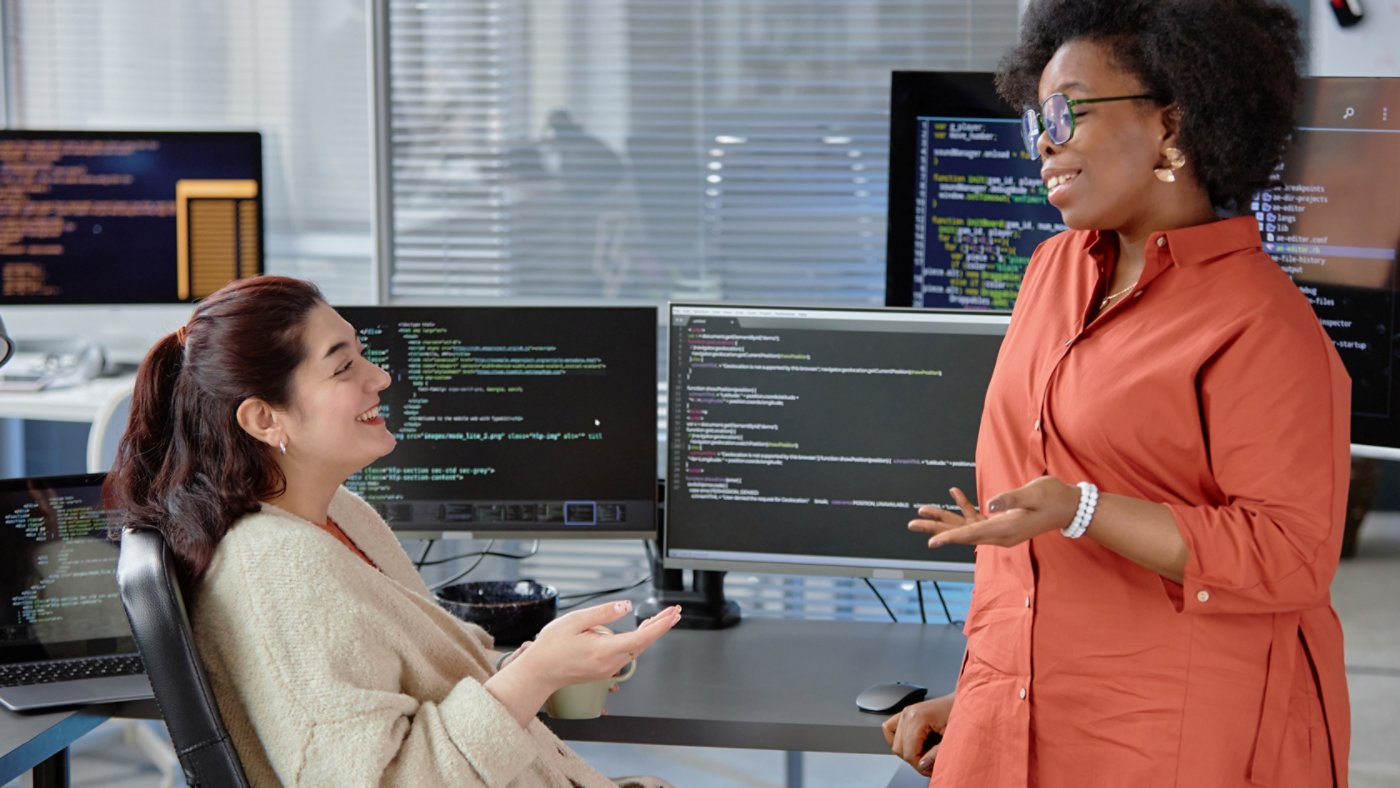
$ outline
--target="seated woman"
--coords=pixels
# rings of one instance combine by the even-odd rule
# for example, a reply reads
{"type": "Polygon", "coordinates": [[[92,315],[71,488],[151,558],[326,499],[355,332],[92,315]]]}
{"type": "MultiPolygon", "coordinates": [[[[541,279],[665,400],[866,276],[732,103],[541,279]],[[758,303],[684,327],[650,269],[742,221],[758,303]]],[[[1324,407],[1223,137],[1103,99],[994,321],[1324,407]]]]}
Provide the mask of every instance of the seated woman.
{"type": "Polygon", "coordinates": [[[341,486],[345,479],[395,448],[379,412],[379,393],[391,382],[388,374],[363,358],[355,329],[327,305],[314,284],[284,277],[265,276],[235,282],[200,302],[187,325],[155,344],[137,374],[130,420],[107,484],[108,499],[128,523],[162,532],[178,560],[199,654],[248,777],[254,785],[615,786],[561,743],[535,716],[546,697],[561,686],[607,678],[675,625],[680,609],[667,609],[633,631],[604,637],[603,630],[632,609],[625,600],[572,612],[555,620],[498,670],[490,636],[441,610],[389,528],[370,506],[341,486]]]}

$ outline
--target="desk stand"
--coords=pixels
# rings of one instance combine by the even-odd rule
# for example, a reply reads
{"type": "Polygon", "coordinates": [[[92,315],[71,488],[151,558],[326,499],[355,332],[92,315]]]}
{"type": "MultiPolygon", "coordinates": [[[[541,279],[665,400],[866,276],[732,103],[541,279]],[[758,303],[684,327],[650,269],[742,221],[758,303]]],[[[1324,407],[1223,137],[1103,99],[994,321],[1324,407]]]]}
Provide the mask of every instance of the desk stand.
{"type": "Polygon", "coordinates": [[[738,624],[741,617],[739,605],[724,598],[723,582],[726,572],[713,570],[693,570],[692,589],[685,588],[683,569],[662,569],[660,557],[653,560],[653,593],[637,607],[636,616],[639,622],[674,604],[682,605],[682,614],[676,628],[712,630],[729,628],[738,624]]]}

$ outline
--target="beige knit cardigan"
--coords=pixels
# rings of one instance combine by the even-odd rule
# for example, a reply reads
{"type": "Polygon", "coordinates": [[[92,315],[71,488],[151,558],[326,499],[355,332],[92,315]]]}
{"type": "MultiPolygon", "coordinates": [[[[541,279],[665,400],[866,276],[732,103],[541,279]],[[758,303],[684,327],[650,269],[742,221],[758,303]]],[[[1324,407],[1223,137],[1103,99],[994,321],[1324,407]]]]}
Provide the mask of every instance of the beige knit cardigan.
{"type": "Polygon", "coordinates": [[[331,504],[330,515],[378,568],[370,566],[317,526],[270,505],[237,521],[217,548],[191,611],[196,643],[224,719],[250,781],[257,786],[491,786],[616,787],[614,783],[591,768],[536,719],[523,729],[482,684],[492,673],[491,637],[478,627],[461,622],[439,608],[392,532],[370,506],[342,487],[331,504]]]}

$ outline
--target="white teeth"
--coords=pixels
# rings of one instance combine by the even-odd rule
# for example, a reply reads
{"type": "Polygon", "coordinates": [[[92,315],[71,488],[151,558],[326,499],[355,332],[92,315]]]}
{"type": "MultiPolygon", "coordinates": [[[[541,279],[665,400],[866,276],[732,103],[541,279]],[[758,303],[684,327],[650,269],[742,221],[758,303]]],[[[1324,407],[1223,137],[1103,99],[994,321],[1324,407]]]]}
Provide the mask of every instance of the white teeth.
{"type": "Polygon", "coordinates": [[[1054,176],[1046,180],[1046,186],[1048,191],[1053,191],[1068,183],[1076,177],[1078,173],[1065,174],[1054,176]]]}
{"type": "Polygon", "coordinates": [[[371,420],[379,415],[379,409],[378,406],[365,412],[356,417],[357,421],[363,422],[371,420]]]}

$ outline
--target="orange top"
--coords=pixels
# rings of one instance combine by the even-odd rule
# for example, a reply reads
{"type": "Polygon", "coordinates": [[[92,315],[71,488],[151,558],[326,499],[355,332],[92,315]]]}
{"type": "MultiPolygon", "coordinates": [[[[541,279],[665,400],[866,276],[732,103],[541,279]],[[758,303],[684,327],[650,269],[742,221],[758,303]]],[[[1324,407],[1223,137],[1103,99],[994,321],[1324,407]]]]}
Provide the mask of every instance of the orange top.
{"type": "Polygon", "coordinates": [[[1328,593],[1338,560],[1349,475],[1350,381],[1330,341],[1298,288],[1262,250],[1254,218],[1238,218],[1151,235],[1138,287],[1086,325],[1093,306],[1102,298],[1118,251],[1115,234],[1071,230],[1045,242],[1031,259],[987,395],[977,454],[978,494],[983,502],[1045,474],[1168,505],[1190,552],[1182,586],[1104,549],[1090,537],[1072,540],[1053,530],[1012,548],[980,546],[966,631],[968,646],[949,728],[935,764],[935,786],[1307,786],[1328,785],[1346,785],[1350,720],[1339,624],[1328,593]]]}
{"type": "Polygon", "coordinates": [[[362,551],[358,547],[344,532],[338,524],[333,519],[328,516],[324,524],[321,524],[321,528],[333,536],[368,564],[377,568],[373,561],[362,551]]]}

